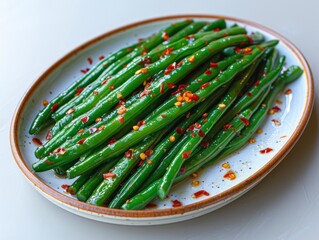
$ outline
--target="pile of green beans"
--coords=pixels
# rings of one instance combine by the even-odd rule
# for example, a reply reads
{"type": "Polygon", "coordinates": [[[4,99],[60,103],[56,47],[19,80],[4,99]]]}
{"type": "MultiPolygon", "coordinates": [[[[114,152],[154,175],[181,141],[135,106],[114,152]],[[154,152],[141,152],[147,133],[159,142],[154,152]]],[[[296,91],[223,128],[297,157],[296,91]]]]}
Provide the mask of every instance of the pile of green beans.
{"type": "Polygon", "coordinates": [[[130,210],[142,209],[157,197],[164,200],[174,184],[181,181],[199,169],[223,158],[244,146],[264,121],[275,99],[285,85],[299,78],[303,71],[297,66],[284,67],[285,59],[276,48],[277,40],[266,41],[261,33],[248,34],[245,29],[236,25],[227,27],[225,20],[221,19],[211,22],[197,21],[188,19],[170,25],[149,37],[128,47],[119,50],[102,60],[86,74],[49,102],[36,116],[29,130],[30,134],[37,134],[50,123],[54,123],[48,133],[47,141],[34,152],[38,159],[32,166],[35,172],[53,170],[58,174],[64,174],[71,179],[76,178],[73,184],[67,187],[67,192],[77,197],[81,201],[100,206],[130,210]]]}

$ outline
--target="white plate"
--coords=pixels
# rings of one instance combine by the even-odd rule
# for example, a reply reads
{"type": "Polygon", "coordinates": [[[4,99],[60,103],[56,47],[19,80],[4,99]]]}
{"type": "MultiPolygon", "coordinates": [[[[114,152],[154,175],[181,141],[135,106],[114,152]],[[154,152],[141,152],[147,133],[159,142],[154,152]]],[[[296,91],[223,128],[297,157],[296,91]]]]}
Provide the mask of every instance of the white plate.
{"type": "Polygon", "coordinates": [[[225,17],[229,26],[235,22],[252,32],[258,31],[264,34],[267,39],[280,39],[281,43],[277,47],[281,53],[287,57],[287,66],[298,65],[304,69],[304,74],[296,81],[286,87],[292,90],[292,94],[288,95],[283,94],[278,98],[284,103],[280,106],[282,112],[269,116],[262,127],[264,132],[255,136],[256,143],[247,146],[231,156],[201,171],[198,178],[201,183],[197,188],[190,185],[194,179],[187,180],[175,187],[167,199],[163,201],[155,200],[158,208],[149,210],[127,211],[94,206],[78,201],[61,188],[61,184],[71,184],[73,180],[57,178],[52,171],[41,173],[33,173],[31,166],[36,160],[34,153],[36,146],[31,143],[32,136],[27,133],[33,118],[42,107],[42,100],[54,97],[82,74],[79,70],[89,67],[87,60],[89,56],[96,62],[99,56],[107,54],[135,42],[139,38],[146,37],[172,22],[187,18],[211,21],[221,16],[188,15],[186,16],[173,16],[147,20],[129,25],[109,32],[88,42],[69,53],[50,68],[33,84],[21,101],[14,116],[11,129],[11,147],[17,163],[24,174],[41,194],[54,203],[69,211],[84,217],[110,223],[134,225],[162,224],[180,221],[199,216],[212,211],[232,201],[253,187],[274,168],[291,149],[300,136],[306,125],[311,112],[313,100],[313,82],[311,72],[303,56],[290,42],[271,30],[257,24],[243,20],[225,17]],[[228,170],[221,166],[227,161],[236,176],[236,180],[228,180],[223,177],[228,170]],[[210,197],[192,198],[193,193],[203,189],[210,193],[210,197]],[[172,200],[176,199],[183,203],[182,207],[172,208],[172,200]],[[266,148],[269,147],[275,150],[267,154],[260,154],[259,150],[266,148]],[[271,120],[280,120],[282,126],[275,126],[271,120]]]}

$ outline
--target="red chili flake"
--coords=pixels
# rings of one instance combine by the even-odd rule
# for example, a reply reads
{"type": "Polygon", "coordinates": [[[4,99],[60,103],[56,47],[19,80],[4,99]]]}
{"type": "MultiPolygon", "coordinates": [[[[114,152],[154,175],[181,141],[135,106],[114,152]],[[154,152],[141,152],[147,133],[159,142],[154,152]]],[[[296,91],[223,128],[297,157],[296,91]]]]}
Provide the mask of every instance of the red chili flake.
{"type": "Polygon", "coordinates": [[[260,84],[260,80],[257,80],[254,84],[254,86],[258,86],[260,84]]]}
{"type": "Polygon", "coordinates": [[[253,44],[254,42],[254,41],[250,36],[246,35],[245,35],[247,38],[250,44],[253,44]]]}
{"type": "Polygon", "coordinates": [[[56,153],[60,155],[64,155],[66,151],[66,149],[64,148],[60,148],[60,150],[56,153]]]}
{"type": "Polygon", "coordinates": [[[142,55],[143,55],[147,54],[147,50],[148,52],[147,48],[144,48],[141,54],[142,55]]]}
{"type": "Polygon", "coordinates": [[[50,165],[55,163],[55,162],[47,160],[45,160],[45,163],[50,165]]]}
{"type": "Polygon", "coordinates": [[[147,157],[151,156],[152,155],[154,151],[151,149],[149,149],[144,152],[147,157]]]}
{"type": "Polygon", "coordinates": [[[143,41],[145,39],[143,38],[139,38],[138,41],[139,42],[143,41]]]}
{"type": "Polygon", "coordinates": [[[172,47],[170,48],[168,48],[161,53],[164,55],[168,55],[175,49],[172,47]]]}
{"type": "Polygon", "coordinates": [[[188,112],[185,117],[188,118],[189,118],[191,114],[192,113],[188,112]]]}
{"type": "Polygon", "coordinates": [[[194,93],[193,94],[192,99],[195,103],[196,102],[200,99],[198,95],[194,93]]]}
{"type": "Polygon", "coordinates": [[[184,133],[184,129],[183,129],[179,127],[177,128],[176,129],[176,133],[179,134],[183,134],[184,133]]]}
{"type": "Polygon", "coordinates": [[[115,178],[116,176],[116,174],[114,173],[109,172],[104,174],[103,173],[103,177],[104,179],[109,178],[115,178]]]}
{"type": "Polygon", "coordinates": [[[280,110],[282,109],[277,106],[275,106],[270,109],[275,113],[282,111],[280,110]]]}
{"type": "Polygon", "coordinates": [[[210,67],[210,68],[214,68],[218,67],[218,63],[211,62],[209,63],[210,67]]]}
{"type": "Polygon", "coordinates": [[[226,123],[223,127],[225,131],[229,129],[234,125],[229,123],[227,125],[226,123]]]}
{"type": "Polygon", "coordinates": [[[181,60],[176,66],[176,68],[180,68],[184,62],[184,60],[181,60]]]}
{"type": "Polygon", "coordinates": [[[110,90],[114,90],[114,85],[110,85],[109,88],[110,90]]]}
{"type": "Polygon", "coordinates": [[[183,165],[180,170],[179,172],[180,174],[184,174],[186,171],[186,167],[187,166],[183,165]]]}
{"type": "Polygon", "coordinates": [[[47,106],[49,103],[49,101],[47,100],[43,100],[42,102],[43,106],[47,106]]]}
{"type": "Polygon", "coordinates": [[[101,55],[99,58],[99,60],[102,60],[106,57],[102,55],[101,55]]]}
{"type": "Polygon", "coordinates": [[[180,201],[176,200],[171,200],[172,204],[173,209],[174,208],[177,207],[181,207],[182,205],[182,203],[180,201]]]}
{"type": "Polygon", "coordinates": [[[52,138],[52,132],[50,131],[49,130],[46,136],[46,140],[51,140],[52,138]]]}
{"type": "Polygon", "coordinates": [[[145,89],[144,91],[140,93],[139,97],[141,98],[150,94],[148,93],[151,93],[151,90],[145,89]]]}
{"type": "Polygon", "coordinates": [[[176,62],[175,62],[171,64],[170,64],[164,72],[164,75],[168,75],[170,72],[176,68],[176,62]]]}
{"type": "Polygon", "coordinates": [[[201,130],[198,131],[198,136],[202,138],[205,137],[206,134],[201,130]]]}
{"type": "Polygon", "coordinates": [[[80,95],[84,88],[79,88],[76,90],[76,94],[74,94],[75,97],[80,95]]]}
{"type": "Polygon", "coordinates": [[[158,206],[154,203],[148,203],[146,206],[146,208],[158,208],[158,206]]]}
{"type": "Polygon", "coordinates": [[[224,33],[223,36],[226,37],[230,35],[228,33],[224,33]]]}
{"type": "Polygon", "coordinates": [[[64,185],[61,185],[61,188],[66,190],[67,192],[69,188],[69,185],[65,184],[62,184],[64,185]]]}
{"type": "Polygon", "coordinates": [[[192,34],[184,37],[187,41],[188,40],[194,39],[194,37],[196,37],[192,34]]]}
{"type": "Polygon", "coordinates": [[[215,32],[219,32],[220,30],[220,28],[216,28],[212,31],[215,32]]]}
{"type": "Polygon", "coordinates": [[[86,73],[91,69],[88,68],[84,69],[79,70],[84,74],[86,73]]]}
{"type": "Polygon", "coordinates": [[[200,123],[197,122],[194,124],[195,128],[200,129],[202,127],[200,123]]]}
{"type": "Polygon", "coordinates": [[[212,71],[209,69],[205,71],[205,74],[208,75],[212,74],[212,71]]]}
{"type": "Polygon", "coordinates": [[[93,62],[92,58],[88,57],[90,58],[87,59],[89,64],[92,64],[93,62]]]}
{"type": "Polygon", "coordinates": [[[274,120],[270,120],[274,123],[275,126],[280,126],[281,124],[282,123],[278,120],[276,119],[272,119],[274,120]]]}
{"type": "Polygon", "coordinates": [[[209,146],[209,143],[206,141],[202,141],[200,144],[201,146],[205,148],[209,146]]]}
{"type": "Polygon", "coordinates": [[[242,49],[237,47],[233,49],[235,50],[234,51],[237,53],[241,53],[242,49]]]}
{"type": "Polygon", "coordinates": [[[120,123],[123,123],[124,121],[124,116],[120,116],[118,119],[120,123]]]}
{"type": "Polygon", "coordinates": [[[204,89],[208,87],[210,84],[211,83],[207,82],[203,84],[200,86],[200,89],[204,89]]]}
{"type": "Polygon", "coordinates": [[[270,152],[274,150],[271,148],[264,148],[266,149],[260,150],[261,155],[262,154],[265,154],[270,152]]]}
{"type": "Polygon", "coordinates": [[[246,125],[244,126],[248,126],[250,122],[247,118],[241,117],[240,116],[240,120],[246,125]]]}
{"type": "Polygon", "coordinates": [[[70,189],[70,188],[66,191],[72,195],[75,195],[74,189],[70,189]]]}
{"type": "Polygon", "coordinates": [[[137,123],[137,127],[138,125],[139,127],[146,124],[146,121],[145,120],[141,120],[137,123]]]}
{"type": "Polygon", "coordinates": [[[163,81],[160,85],[160,93],[164,93],[164,84],[163,81]]]}
{"type": "Polygon", "coordinates": [[[182,154],[182,158],[185,159],[186,159],[191,155],[192,151],[192,150],[185,152],[182,154]]]}
{"type": "Polygon", "coordinates": [[[113,137],[109,140],[108,145],[111,145],[115,143],[116,142],[116,138],[114,137],[113,137]]]}
{"type": "Polygon", "coordinates": [[[198,198],[204,196],[209,196],[210,195],[207,191],[203,190],[201,190],[196,192],[191,196],[194,198],[198,198]]]}
{"type": "Polygon", "coordinates": [[[180,92],[186,89],[186,87],[190,84],[179,84],[178,88],[175,92],[171,93],[171,95],[175,95],[180,92]]]}
{"type": "Polygon", "coordinates": [[[166,115],[165,114],[161,114],[162,119],[163,118],[166,118],[166,115]]]}
{"type": "Polygon", "coordinates": [[[167,87],[171,89],[176,87],[176,85],[168,82],[166,82],[166,85],[169,86],[167,87]]]}
{"type": "Polygon", "coordinates": [[[138,167],[142,166],[144,162],[145,161],[141,160],[138,165],[138,167]]]}
{"type": "Polygon", "coordinates": [[[106,77],[101,83],[101,85],[103,85],[107,83],[107,81],[112,77],[110,76],[106,77]]]}
{"type": "Polygon", "coordinates": [[[40,139],[36,138],[32,138],[32,142],[37,146],[42,146],[42,141],[40,139]]]}
{"type": "Polygon", "coordinates": [[[90,135],[91,134],[92,134],[98,131],[98,128],[92,127],[93,128],[89,128],[90,135]]]}
{"type": "Polygon", "coordinates": [[[75,109],[74,108],[70,108],[66,113],[66,115],[69,115],[75,111],[75,109]]]}
{"type": "Polygon", "coordinates": [[[193,131],[195,127],[195,125],[193,124],[191,124],[188,129],[191,131],[193,131]]]}
{"type": "Polygon", "coordinates": [[[250,97],[254,96],[253,95],[252,93],[248,92],[245,94],[250,97]]]}
{"type": "Polygon", "coordinates": [[[77,142],[77,144],[82,145],[86,139],[87,138],[84,138],[80,140],[77,142]]]}
{"type": "Polygon", "coordinates": [[[232,180],[236,179],[236,175],[235,172],[234,172],[231,170],[229,170],[223,177],[227,179],[232,180]]]}
{"type": "Polygon", "coordinates": [[[166,42],[170,37],[169,36],[166,32],[165,32],[163,32],[162,37],[166,42]]]}
{"type": "Polygon", "coordinates": [[[287,89],[284,93],[286,95],[288,95],[292,93],[292,90],[291,89],[287,89]]]}
{"type": "Polygon", "coordinates": [[[88,122],[89,118],[88,116],[85,116],[81,118],[81,122],[84,123],[88,122]]]}
{"type": "Polygon", "coordinates": [[[131,149],[125,152],[125,157],[128,158],[132,158],[133,156],[133,151],[131,149]]]}
{"type": "Polygon", "coordinates": [[[53,106],[52,104],[51,111],[51,112],[55,112],[59,107],[59,104],[54,104],[53,106]]]}

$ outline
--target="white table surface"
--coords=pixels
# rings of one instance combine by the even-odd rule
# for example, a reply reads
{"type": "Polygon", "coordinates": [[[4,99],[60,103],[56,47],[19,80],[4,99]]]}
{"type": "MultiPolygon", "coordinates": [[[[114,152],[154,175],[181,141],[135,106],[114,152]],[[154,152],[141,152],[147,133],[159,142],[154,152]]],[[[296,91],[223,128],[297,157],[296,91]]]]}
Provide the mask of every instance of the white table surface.
{"type": "MultiPolygon", "coordinates": [[[[318,99],[316,97],[313,113],[308,126],[298,143],[282,163],[255,188],[236,201],[210,214],[188,221],[169,225],[146,227],[132,227],[107,224],[85,219],[61,209],[45,199],[28,183],[16,165],[9,146],[9,129],[13,112],[24,92],[37,77],[52,64],[70,50],[82,43],[104,32],[128,23],[152,17],[186,13],[221,14],[243,18],[258,22],[279,32],[290,40],[303,52],[313,71],[314,79],[319,79],[319,47],[318,39],[319,5],[315,0],[253,1],[233,1],[165,0],[155,1],[147,0],[123,1],[117,0],[110,3],[106,1],[35,1],[4,1],[0,2],[0,107],[0,187],[1,191],[0,218],[1,224],[0,239],[82,239],[230,239],[318,239],[319,217],[319,143],[318,124],[319,120],[318,99]]],[[[315,93],[319,94],[319,86],[315,80],[315,93]]]]}

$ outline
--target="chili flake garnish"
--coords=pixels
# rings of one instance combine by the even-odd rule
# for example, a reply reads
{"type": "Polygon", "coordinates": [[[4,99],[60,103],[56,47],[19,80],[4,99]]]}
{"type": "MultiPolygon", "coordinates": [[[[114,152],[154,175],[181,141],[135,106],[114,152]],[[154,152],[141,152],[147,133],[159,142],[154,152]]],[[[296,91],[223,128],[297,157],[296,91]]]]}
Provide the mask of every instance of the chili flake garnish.
{"type": "Polygon", "coordinates": [[[270,152],[274,150],[271,148],[265,148],[265,149],[258,151],[262,154],[265,154],[270,152]]]}
{"type": "Polygon", "coordinates": [[[76,96],[77,96],[81,94],[81,92],[85,89],[83,88],[78,88],[76,94],[73,95],[76,96]]]}
{"type": "Polygon", "coordinates": [[[176,85],[168,82],[166,82],[166,85],[169,86],[167,87],[171,89],[176,87],[176,85]]]}
{"type": "Polygon", "coordinates": [[[168,75],[170,72],[176,68],[176,62],[175,62],[171,64],[170,64],[164,72],[164,75],[168,75]]]}
{"type": "Polygon", "coordinates": [[[123,123],[124,121],[124,116],[120,116],[118,119],[120,123],[123,123]]]}
{"type": "Polygon", "coordinates": [[[93,127],[89,128],[90,135],[91,134],[92,134],[98,131],[98,129],[96,127],[93,127]]]}
{"type": "Polygon", "coordinates": [[[74,108],[70,108],[66,113],[66,115],[69,115],[75,111],[75,109],[74,108]]]}
{"type": "Polygon", "coordinates": [[[93,62],[92,58],[88,57],[90,58],[87,59],[89,64],[92,64],[93,62]]]}
{"type": "Polygon", "coordinates": [[[110,90],[114,90],[114,85],[110,85],[109,88],[110,90]]]}
{"type": "Polygon", "coordinates": [[[117,113],[120,115],[125,113],[126,112],[126,108],[124,106],[120,106],[122,107],[118,108],[117,113]]]}
{"type": "Polygon", "coordinates": [[[198,131],[198,136],[202,138],[205,137],[206,134],[201,130],[198,131]]]}
{"type": "Polygon", "coordinates": [[[101,85],[103,85],[107,83],[107,81],[112,77],[110,76],[106,77],[101,83],[101,85]]]}
{"type": "Polygon", "coordinates": [[[204,89],[208,87],[210,84],[211,83],[207,82],[203,84],[200,86],[200,89],[204,89]]]}
{"type": "Polygon", "coordinates": [[[158,206],[154,203],[148,203],[146,206],[146,208],[157,208],[158,206]]]}
{"type": "Polygon", "coordinates": [[[163,81],[160,85],[160,93],[164,93],[164,84],[163,81]]]}
{"type": "Polygon", "coordinates": [[[132,158],[133,156],[133,151],[134,150],[130,149],[129,150],[125,152],[125,157],[128,158],[132,158]]]}
{"type": "Polygon", "coordinates": [[[184,129],[183,129],[179,127],[177,128],[176,129],[176,133],[179,134],[183,134],[184,133],[184,129]]]}
{"type": "Polygon", "coordinates": [[[283,104],[282,103],[282,101],[280,100],[276,100],[276,103],[279,105],[283,104]]]}
{"type": "Polygon", "coordinates": [[[185,159],[189,158],[190,154],[191,156],[192,150],[185,152],[182,154],[182,158],[185,159]]]}
{"type": "Polygon", "coordinates": [[[87,138],[84,138],[80,140],[77,142],[77,144],[82,145],[86,139],[87,138]]]}
{"type": "Polygon", "coordinates": [[[43,106],[47,106],[49,103],[49,101],[47,100],[43,100],[42,103],[43,106]]]}
{"type": "Polygon", "coordinates": [[[52,132],[50,131],[49,130],[46,136],[46,140],[51,140],[52,138],[52,132]]]}
{"type": "Polygon", "coordinates": [[[51,108],[51,112],[55,112],[59,107],[59,104],[53,104],[51,108]]]}
{"type": "Polygon", "coordinates": [[[102,55],[97,59],[102,60],[106,57],[102,55]]]}
{"type": "Polygon", "coordinates": [[[112,137],[108,143],[108,145],[111,145],[115,143],[116,142],[116,138],[114,137],[112,137]]]}
{"type": "Polygon", "coordinates": [[[225,131],[229,129],[234,125],[229,123],[227,125],[226,123],[223,127],[225,131]]]}
{"type": "Polygon", "coordinates": [[[258,128],[257,131],[258,134],[260,134],[264,131],[260,128],[258,128]]]}
{"type": "Polygon", "coordinates": [[[170,40],[168,39],[170,38],[169,35],[165,32],[163,32],[162,37],[164,41],[170,40]]]}
{"type": "Polygon", "coordinates": [[[216,28],[212,31],[215,32],[219,32],[220,30],[220,28],[216,28]]]}
{"type": "Polygon", "coordinates": [[[210,195],[207,191],[203,190],[201,190],[196,192],[191,196],[194,198],[198,198],[204,196],[209,196],[210,195]]]}
{"type": "Polygon", "coordinates": [[[79,70],[84,74],[86,73],[91,69],[88,68],[84,69],[79,70]]]}
{"type": "Polygon", "coordinates": [[[145,151],[146,156],[148,157],[152,155],[154,151],[151,149],[149,149],[145,151]]]}
{"type": "Polygon", "coordinates": [[[279,106],[275,106],[271,108],[269,112],[271,114],[277,113],[281,111],[281,108],[277,107],[279,106]]]}
{"type": "Polygon", "coordinates": [[[42,146],[42,141],[40,139],[36,138],[32,138],[32,142],[37,146],[42,146]]]}
{"type": "Polygon", "coordinates": [[[253,95],[252,93],[248,92],[245,94],[250,97],[254,96],[253,95]]]}
{"type": "Polygon", "coordinates": [[[286,95],[288,95],[292,93],[292,90],[291,89],[287,89],[284,93],[286,95]]]}
{"type": "Polygon", "coordinates": [[[84,123],[88,122],[89,118],[88,116],[85,116],[81,118],[81,122],[84,123]]]}
{"type": "Polygon", "coordinates": [[[241,117],[240,116],[240,120],[246,125],[244,126],[248,126],[250,122],[247,118],[241,117]]]}
{"type": "Polygon", "coordinates": [[[196,122],[194,125],[195,128],[200,129],[202,127],[200,123],[196,122]]]}
{"type": "Polygon", "coordinates": [[[195,172],[191,174],[192,179],[193,178],[197,178],[198,177],[198,173],[196,172],[195,172]]]}
{"type": "Polygon", "coordinates": [[[164,55],[168,55],[175,49],[172,47],[170,48],[168,48],[161,53],[164,55]]]}
{"type": "Polygon", "coordinates": [[[182,205],[182,203],[178,200],[171,200],[172,204],[173,209],[174,208],[177,207],[181,207],[182,205]]]}
{"type": "Polygon", "coordinates": [[[109,172],[104,174],[103,173],[103,177],[104,179],[109,178],[115,178],[116,176],[116,174],[114,173],[109,172]]]}
{"type": "Polygon", "coordinates": [[[186,167],[187,166],[183,165],[180,170],[179,172],[180,174],[184,174],[186,171],[186,167]]]}
{"type": "Polygon", "coordinates": [[[200,144],[201,146],[205,148],[209,146],[209,143],[206,141],[202,141],[200,144]]]}
{"type": "Polygon", "coordinates": [[[229,170],[224,176],[224,178],[231,180],[232,180],[236,179],[236,175],[235,172],[234,172],[231,170],[229,170]]]}
{"type": "Polygon", "coordinates": [[[249,141],[249,143],[253,144],[254,143],[257,141],[253,138],[250,138],[249,141]]]}
{"type": "Polygon", "coordinates": [[[68,192],[69,185],[65,184],[64,184],[60,186],[62,187],[61,188],[67,191],[68,192]]]}
{"type": "Polygon", "coordinates": [[[254,86],[258,86],[260,84],[260,80],[257,80],[254,84],[254,86]]]}
{"type": "Polygon", "coordinates": [[[218,63],[210,62],[209,64],[210,68],[214,68],[218,67],[218,63]]]}
{"type": "Polygon", "coordinates": [[[64,155],[66,151],[66,149],[64,148],[60,148],[60,150],[56,153],[60,155],[64,155]]]}
{"type": "Polygon", "coordinates": [[[272,119],[271,121],[273,122],[275,126],[281,126],[281,122],[280,121],[276,119],[272,119]]]}
{"type": "Polygon", "coordinates": [[[165,114],[161,114],[162,119],[163,118],[166,118],[166,115],[165,114]]]}
{"type": "Polygon", "coordinates": [[[212,71],[209,69],[205,71],[205,74],[208,75],[212,74],[212,71]]]}

